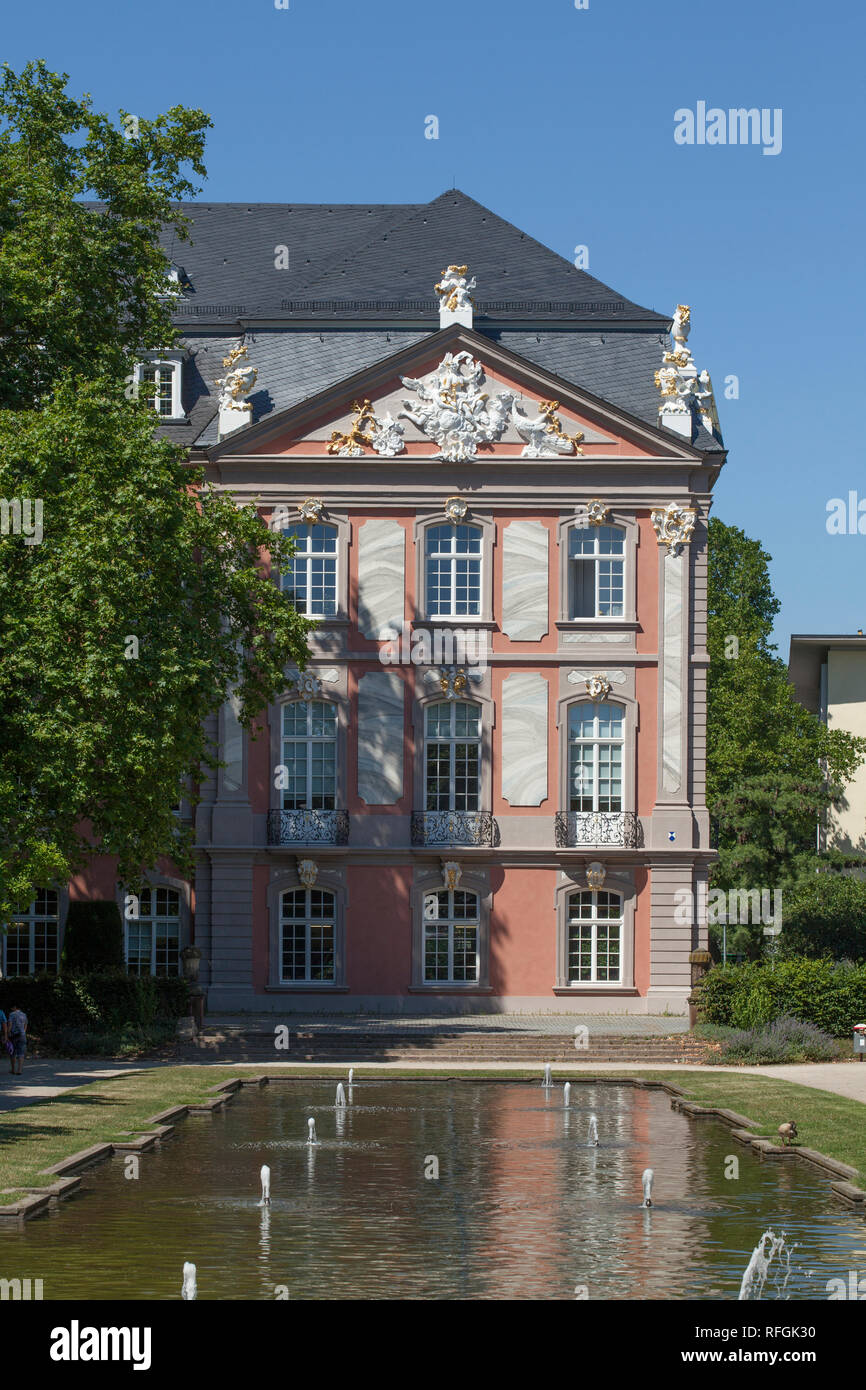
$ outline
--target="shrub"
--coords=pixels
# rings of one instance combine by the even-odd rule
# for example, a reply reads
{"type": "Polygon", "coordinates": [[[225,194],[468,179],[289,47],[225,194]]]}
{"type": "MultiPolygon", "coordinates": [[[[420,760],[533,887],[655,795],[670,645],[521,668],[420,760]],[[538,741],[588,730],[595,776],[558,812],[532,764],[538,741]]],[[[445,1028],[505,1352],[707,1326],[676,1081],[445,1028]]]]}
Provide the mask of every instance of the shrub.
{"type": "Polygon", "coordinates": [[[835,1037],[850,1035],[853,1024],[866,1020],[866,965],[798,958],[712,967],[702,983],[698,1015],[703,1022],[743,1029],[762,1029],[784,1014],[812,1024],[835,1037]]]}
{"type": "Polygon", "coordinates": [[[61,1029],[84,1030],[91,1032],[120,1029],[127,1025],[149,1028],[185,1015],[188,1011],[188,985],[184,978],[159,978],[130,976],[122,971],[103,971],[90,974],[24,977],[0,980],[0,1006],[6,1014],[17,1003],[28,1016],[32,1030],[39,1036],[61,1029]]]}
{"type": "Polygon", "coordinates": [[[819,873],[786,892],[783,899],[783,930],[779,940],[779,949],[784,956],[829,957],[836,959],[866,960],[866,881],[841,873],[819,873]]]}
{"type": "Polygon", "coordinates": [[[106,900],[92,900],[70,903],[65,928],[61,967],[65,973],[123,969],[125,964],[122,923],[119,908],[115,902],[106,900]]]}
{"type": "Polygon", "coordinates": [[[782,1015],[766,1028],[739,1030],[722,1041],[721,1051],[712,1055],[708,1060],[713,1064],[736,1062],[756,1064],[833,1060],[838,1054],[838,1046],[833,1037],[812,1024],[788,1015],[782,1015]]]}

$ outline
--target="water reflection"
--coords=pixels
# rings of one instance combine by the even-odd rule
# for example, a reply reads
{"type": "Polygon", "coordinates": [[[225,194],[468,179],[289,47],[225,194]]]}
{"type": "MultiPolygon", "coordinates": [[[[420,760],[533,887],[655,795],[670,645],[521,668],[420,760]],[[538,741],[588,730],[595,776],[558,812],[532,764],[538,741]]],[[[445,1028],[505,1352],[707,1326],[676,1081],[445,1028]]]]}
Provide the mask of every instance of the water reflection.
{"type": "Polygon", "coordinates": [[[334,1106],[333,1082],[274,1083],[263,1091],[243,1090],[219,1123],[184,1122],[164,1146],[143,1158],[138,1181],[126,1180],[121,1157],[85,1176],[79,1196],[61,1206],[59,1216],[0,1233],[3,1264],[40,1269],[45,1298],[178,1298],[178,1272],[191,1260],[197,1267],[199,1298],[223,1299],[291,1298],[468,1299],[737,1298],[744,1270],[763,1231],[772,1226],[795,1248],[786,1294],[793,1298],[826,1298],[826,1281],[855,1267],[864,1245],[863,1221],[832,1201],[828,1182],[796,1163],[766,1164],[738,1147],[739,1178],[726,1178],[733,1141],[723,1125],[674,1113],[664,1093],[607,1085],[573,1086],[568,1107],[560,1090],[544,1092],[539,1083],[355,1082],[344,1106],[334,1106]],[[270,1168],[270,1205],[261,1205],[257,1194],[263,1157],[270,1168]],[[652,1208],[642,1208],[642,1173],[653,1169],[652,1208]],[[316,1116],[317,1143],[304,1142],[310,1116],[316,1116]],[[586,1143],[595,1117],[599,1147],[586,1143]]]}

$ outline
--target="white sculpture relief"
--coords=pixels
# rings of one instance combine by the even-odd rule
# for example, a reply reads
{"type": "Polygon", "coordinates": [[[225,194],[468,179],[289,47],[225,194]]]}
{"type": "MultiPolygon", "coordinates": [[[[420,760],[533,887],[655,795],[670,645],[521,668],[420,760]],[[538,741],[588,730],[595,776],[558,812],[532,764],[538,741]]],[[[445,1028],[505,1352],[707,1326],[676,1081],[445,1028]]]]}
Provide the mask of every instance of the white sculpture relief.
{"type": "Polygon", "coordinates": [[[609,510],[603,502],[599,499],[593,499],[587,505],[586,511],[588,524],[592,526],[600,526],[606,523],[609,516],[609,510]]]}
{"type": "Polygon", "coordinates": [[[483,672],[477,669],[454,666],[440,670],[432,669],[425,672],[424,678],[425,682],[438,684],[445,699],[451,701],[460,699],[466,695],[469,681],[475,682],[483,680],[483,672]]]}
{"type": "Polygon", "coordinates": [[[533,419],[522,413],[515,402],[512,406],[512,424],[525,442],[521,457],[538,459],[553,458],[560,454],[583,454],[578,442],[583,439],[582,431],[570,437],[563,430],[557,412],[559,402],[552,400],[539,402],[540,414],[533,419]]]}
{"type": "Polygon", "coordinates": [[[587,865],[586,878],[587,884],[590,889],[597,890],[603,887],[606,876],[606,870],[603,864],[599,861],[592,861],[587,865]]]}
{"type": "Polygon", "coordinates": [[[704,370],[698,374],[687,340],[691,329],[690,306],[678,304],[674,313],[671,331],[673,351],[663,353],[663,365],[655,374],[655,382],[661,394],[659,409],[659,422],[690,436],[695,413],[699,415],[704,426],[711,431],[719,427],[709,374],[704,370]]]}
{"type": "Polygon", "coordinates": [[[216,379],[215,383],[220,389],[218,402],[220,411],[233,410],[251,412],[252,408],[250,404],[245,398],[252,390],[257,380],[257,369],[250,365],[236,366],[237,363],[247,356],[247,348],[240,343],[223,361],[223,365],[226,370],[226,376],[216,379]]]}
{"type": "Polygon", "coordinates": [[[297,872],[299,880],[306,888],[313,888],[316,883],[318,875],[318,866],[314,860],[305,858],[297,861],[297,872]]]}
{"type": "Polygon", "coordinates": [[[294,686],[303,701],[310,701],[321,695],[322,683],[335,683],[339,678],[338,668],[328,668],[317,673],[306,671],[302,673],[294,668],[287,671],[287,678],[290,684],[294,686]]]}
{"type": "Polygon", "coordinates": [[[298,509],[303,521],[307,523],[313,524],[318,522],[324,509],[324,504],[323,499],[316,497],[309,497],[300,503],[298,509]]]}
{"type": "Polygon", "coordinates": [[[467,517],[469,511],[469,507],[467,502],[464,498],[457,496],[447,498],[444,508],[445,514],[453,525],[456,525],[467,517]]]}
{"type": "Polygon", "coordinates": [[[627,678],[625,672],[621,670],[606,672],[571,670],[567,678],[569,684],[584,684],[587,692],[593,700],[606,699],[610,693],[613,685],[621,685],[626,683],[627,678]]]}
{"type": "Polygon", "coordinates": [[[440,301],[440,310],[445,309],[451,312],[473,307],[470,291],[476,288],[476,279],[466,280],[468,266],[450,265],[441,272],[441,280],[434,287],[440,301]]]}
{"type": "Polygon", "coordinates": [[[672,555],[678,555],[683,546],[689,543],[692,537],[696,518],[695,509],[680,506],[671,502],[665,509],[654,509],[651,513],[651,519],[659,544],[667,547],[672,555]]]}
{"type": "Polygon", "coordinates": [[[354,418],[346,432],[334,430],[326,447],[328,453],[342,457],[364,457],[367,449],[372,448],[381,456],[392,456],[404,450],[402,426],[388,414],[381,421],[376,417],[375,410],[369,399],[353,401],[352,407],[354,418]]]}
{"type": "Polygon", "coordinates": [[[457,890],[462,875],[462,868],[458,861],[445,861],[441,861],[443,874],[447,888],[451,891],[457,890]]]}
{"type": "Polygon", "coordinates": [[[403,427],[388,413],[380,421],[376,420],[370,432],[372,446],[380,456],[393,456],[404,451],[405,447],[403,439],[403,427]]]}
{"type": "Polygon", "coordinates": [[[447,353],[435,371],[423,379],[400,378],[407,388],[417,393],[417,402],[405,401],[400,416],[410,420],[440,447],[435,457],[445,461],[464,462],[475,457],[479,443],[489,443],[500,437],[507,423],[514,396],[512,392],[499,393],[494,399],[481,390],[485,375],[480,364],[465,350],[455,354],[447,353]]]}

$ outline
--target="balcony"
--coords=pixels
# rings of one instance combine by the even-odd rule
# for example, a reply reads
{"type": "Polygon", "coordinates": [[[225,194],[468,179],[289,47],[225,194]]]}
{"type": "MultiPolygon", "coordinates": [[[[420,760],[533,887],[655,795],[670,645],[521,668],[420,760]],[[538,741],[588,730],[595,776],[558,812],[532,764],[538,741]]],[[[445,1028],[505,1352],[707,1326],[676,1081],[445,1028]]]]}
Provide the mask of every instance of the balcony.
{"type": "Polygon", "coordinates": [[[411,837],[413,845],[469,846],[491,847],[499,843],[499,832],[495,818],[489,813],[470,811],[426,811],[413,813],[411,823],[411,837]]]}
{"type": "Polygon", "coordinates": [[[639,818],[634,812],[560,812],[555,815],[555,843],[558,848],[573,847],[613,847],[636,848],[642,844],[642,829],[639,818]]]}
{"type": "Polygon", "coordinates": [[[316,844],[347,845],[349,836],[349,813],[345,810],[323,810],[297,809],[293,810],[272,810],[268,812],[267,831],[267,841],[269,845],[311,845],[316,844]]]}

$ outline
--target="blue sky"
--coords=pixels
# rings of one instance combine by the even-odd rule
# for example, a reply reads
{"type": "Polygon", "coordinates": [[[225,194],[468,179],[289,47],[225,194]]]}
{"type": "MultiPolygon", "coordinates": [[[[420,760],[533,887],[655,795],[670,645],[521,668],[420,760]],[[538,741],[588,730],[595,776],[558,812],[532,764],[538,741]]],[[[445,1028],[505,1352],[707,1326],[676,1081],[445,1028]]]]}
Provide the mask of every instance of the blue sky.
{"type": "Polygon", "coordinates": [[[861,430],[864,372],[864,50],[866,9],[850,0],[741,0],[673,6],[638,0],[593,0],[581,11],[572,0],[438,0],[435,5],[399,0],[291,0],[283,11],[270,0],[148,0],[42,0],[39,5],[6,9],[1,54],[15,69],[34,57],[69,73],[72,92],[90,91],[97,108],[151,116],[175,103],[202,107],[212,115],[205,196],[213,200],[380,202],[426,201],[454,184],[567,257],[586,244],[590,272],[636,301],[670,313],[678,300],[692,305],[691,349],[712,375],[730,457],[716,492],[715,514],[765,543],[782,609],[776,636],[785,657],[790,632],[852,632],[866,625],[866,534],[828,535],[827,501],[856,491],[866,531],[866,473],[861,430]],[[676,145],[674,111],[708,107],[782,110],[782,152],[766,156],[759,145],[676,145]],[[439,117],[439,140],[424,139],[425,116],[439,117]],[[740,399],[724,400],[724,380],[736,375],[740,399]]]}

